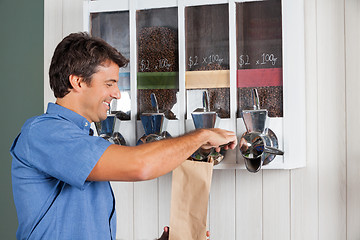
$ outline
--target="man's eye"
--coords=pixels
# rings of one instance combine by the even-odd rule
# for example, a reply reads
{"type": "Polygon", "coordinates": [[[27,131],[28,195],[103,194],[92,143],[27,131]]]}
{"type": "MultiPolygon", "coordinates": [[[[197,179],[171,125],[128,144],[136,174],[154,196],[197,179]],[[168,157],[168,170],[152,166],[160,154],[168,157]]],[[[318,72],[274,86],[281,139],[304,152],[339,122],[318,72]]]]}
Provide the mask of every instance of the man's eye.
{"type": "Polygon", "coordinates": [[[114,85],[112,83],[108,83],[106,84],[108,87],[112,87],[114,85]]]}

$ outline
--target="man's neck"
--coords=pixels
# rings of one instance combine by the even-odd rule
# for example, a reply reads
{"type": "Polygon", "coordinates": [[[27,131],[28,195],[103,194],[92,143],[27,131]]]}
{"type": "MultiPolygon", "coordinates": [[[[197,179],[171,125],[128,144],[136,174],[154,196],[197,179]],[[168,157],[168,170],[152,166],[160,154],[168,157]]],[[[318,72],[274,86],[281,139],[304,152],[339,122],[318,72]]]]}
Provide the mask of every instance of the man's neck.
{"type": "Polygon", "coordinates": [[[83,114],[82,114],[80,105],[79,104],[80,101],[79,101],[73,97],[71,93],[68,93],[67,95],[62,98],[57,98],[55,103],[72,111],[77,113],[82,116],[86,118],[83,114]]]}

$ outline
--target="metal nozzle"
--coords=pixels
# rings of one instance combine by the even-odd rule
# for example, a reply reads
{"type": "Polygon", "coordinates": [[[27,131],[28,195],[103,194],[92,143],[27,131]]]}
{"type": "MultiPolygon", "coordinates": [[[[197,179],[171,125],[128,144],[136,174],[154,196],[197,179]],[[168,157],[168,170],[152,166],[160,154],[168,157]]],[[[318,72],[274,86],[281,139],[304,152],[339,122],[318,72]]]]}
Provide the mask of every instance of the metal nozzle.
{"type": "Polygon", "coordinates": [[[151,102],[154,112],[159,113],[159,109],[158,104],[156,97],[157,96],[153,93],[151,93],[150,98],[151,98],[151,102]]]}
{"type": "Polygon", "coordinates": [[[207,91],[203,91],[203,105],[204,111],[209,112],[210,112],[210,108],[209,99],[207,91]]]}
{"type": "Polygon", "coordinates": [[[253,107],[254,110],[260,110],[260,104],[259,99],[258,92],[256,88],[255,87],[252,91],[253,107]]]}

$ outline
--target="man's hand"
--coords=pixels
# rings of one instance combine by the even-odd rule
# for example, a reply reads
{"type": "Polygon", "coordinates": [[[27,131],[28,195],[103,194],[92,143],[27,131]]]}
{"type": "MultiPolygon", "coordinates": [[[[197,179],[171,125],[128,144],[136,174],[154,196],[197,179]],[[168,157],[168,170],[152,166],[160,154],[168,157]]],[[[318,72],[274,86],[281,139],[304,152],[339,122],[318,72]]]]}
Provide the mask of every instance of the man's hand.
{"type": "MultiPolygon", "coordinates": [[[[158,240],[168,240],[169,238],[169,227],[165,226],[167,227],[164,227],[164,231],[162,235],[158,240]]],[[[211,240],[208,238],[210,237],[210,233],[208,230],[206,233],[207,240],[211,240]]]]}
{"type": "Polygon", "coordinates": [[[207,129],[209,134],[208,139],[209,139],[207,143],[203,145],[202,146],[203,149],[215,148],[215,152],[220,152],[221,148],[225,149],[223,150],[233,149],[236,147],[237,143],[237,138],[234,132],[216,128],[212,128],[214,129],[207,129]]]}

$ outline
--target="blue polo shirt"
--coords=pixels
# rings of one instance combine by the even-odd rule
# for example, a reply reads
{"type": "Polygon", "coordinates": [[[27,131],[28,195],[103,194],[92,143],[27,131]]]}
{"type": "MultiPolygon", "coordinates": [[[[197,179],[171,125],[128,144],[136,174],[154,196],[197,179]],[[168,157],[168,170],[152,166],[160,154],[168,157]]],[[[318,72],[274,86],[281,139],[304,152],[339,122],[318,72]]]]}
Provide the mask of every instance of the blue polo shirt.
{"type": "Polygon", "coordinates": [[[19,222],[17,233],[17,239],[97,239],[115,239],[116,229],[116,220],[114,196],[109,182],[91,182],[86,179],[101,156],[111,143],[99,137],[89,135],[90,124],[85,118],[74,112],[57,104],[49,103],[47,112],[40,116],[29,119],[22,128],[20,133],[14,141],[10,151],[13,157],[12,166],[12,178],[13,194],[19,222]]]}

